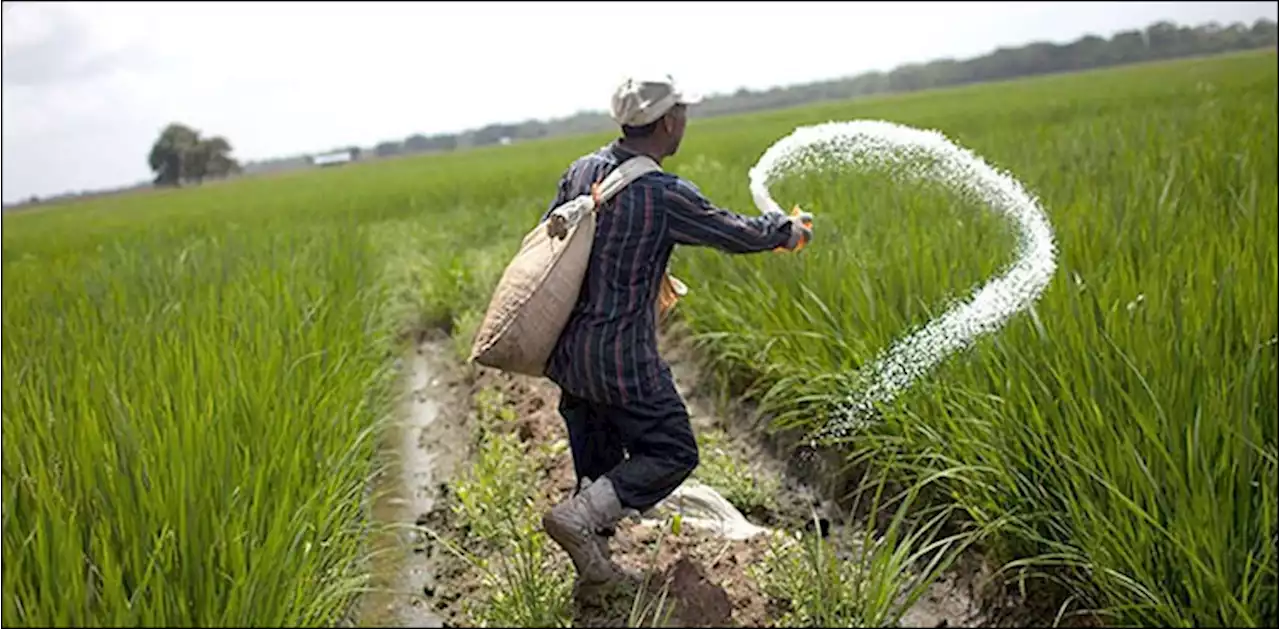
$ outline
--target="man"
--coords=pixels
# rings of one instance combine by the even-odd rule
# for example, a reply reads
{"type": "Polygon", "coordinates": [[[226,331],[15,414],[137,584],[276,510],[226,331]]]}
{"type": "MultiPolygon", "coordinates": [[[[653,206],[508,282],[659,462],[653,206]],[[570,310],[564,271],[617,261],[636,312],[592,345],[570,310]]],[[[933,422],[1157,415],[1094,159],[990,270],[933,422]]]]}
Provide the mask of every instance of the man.
{"type": "MultiPolygon", "coordinates": [[[[703,197],[693,184],[667,172],[651,172],[638,179],[598,210],[597,228],[590,261],[577,303],[549,361],[548,376],[562,388],[559,409],[566,423],[579,491],[542,516],[545,531],[570,555],[577,571],[579,589],[588,591],[623,576],[608,554],[608,538],[626,510],[644,512],[662,500],[683,482],[698,465],[698,452],[685,404],[678,393],[668,366],[658,355],[656,301],[675,244],[713,247],[731,253],[765,252],[779,248],[796,249],[812,237],[804,219],[773,214],[749,217],[722,210],[703,197]]],[[[629,157],[646,154],[658,163],[677,152],[685,131],[687,106],[697,103],[667,77],[659,80],[626,80],[613,95],[610,115],[621,127],[623,138],[575,161],[563,175],[549,211],[580,194],[589,194],[591,187],[629,157]]]]}

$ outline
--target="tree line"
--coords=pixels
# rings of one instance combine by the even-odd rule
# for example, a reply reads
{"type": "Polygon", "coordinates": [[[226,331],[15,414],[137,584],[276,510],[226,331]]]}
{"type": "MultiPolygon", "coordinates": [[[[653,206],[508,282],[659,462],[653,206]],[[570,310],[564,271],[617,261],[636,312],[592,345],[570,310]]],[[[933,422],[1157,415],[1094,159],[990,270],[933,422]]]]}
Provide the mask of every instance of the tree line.
{"type": "MultiPolygon", "coordinates": [[[[925,63],[906,64],[887,72],[869,72],[850,77],[758,91],[741,89],[732,94],[711,96],[698,106],[698,117],[726,115],[794,106],[827,100],[841,100],[873,95],[945,87],[1055,73],[1095,69],[1127,64],[1277,47],[1277,22],[1262,18],[1251,26],[1239,23],[1224,26],[1214,22],[1186,28],[1162,20],[1143,29],[1119,31],[1109,38],[1088,35],[1066,44],[1038,42],[1015,48],[999,48],[988,54],[964,60],[940,59],[925,63]]],[[[592,111],[548,121],[529,120],[517,123],[500,123],[454,134],[414,134],[402,140],[388,140],[378,143],[370,152],[379,157],[451,150],[560,135],[609,131],[615,126],[605,113],[592,111]]]]}
{"type": "MultiPolygon", "coordinates": [[[[1107,38],[1089,35],[1065,44],[1037,42],[1018,47],[1001,47],[987,54],[963,60],[939,59],[925,63],[905,64],[887,72],[873,71],[850,77],[756,91],[746,89],[705,99],[698,109],[699,118],[797,106],[810,103],[937,88],[1063,72],[1088,70],[1135,63],[1276,47],[1279,32],[1274,20],[1260,19],[1251,25],[1209,23],[1191,27],[1160,21],[1142,29],[1120,31],[1107,38]]],[[[370,148],[344,147],[327,152],[348,151],[354,159],[450,151],[553,136],[612,131],[614,125],[603,111],[588,111],[557,119],[499,123],[458,133],[428,135],[419,133],[400,140],[385,140],[370,148]]],[[[160,158],[154,148],[151,161],[158,182],[196,180],[238,172],[234,160],[226,159],[230,144],[201,145],[221,138],[199,140],[199,134],[181,125],[171,125],[157,142],[160,158]],[[226,152],[209,150],[226,146],[226,152]]],[[[243,171],[252,173],[308,167],[313,163],[309,154],[245,163],[243,171]]]]}

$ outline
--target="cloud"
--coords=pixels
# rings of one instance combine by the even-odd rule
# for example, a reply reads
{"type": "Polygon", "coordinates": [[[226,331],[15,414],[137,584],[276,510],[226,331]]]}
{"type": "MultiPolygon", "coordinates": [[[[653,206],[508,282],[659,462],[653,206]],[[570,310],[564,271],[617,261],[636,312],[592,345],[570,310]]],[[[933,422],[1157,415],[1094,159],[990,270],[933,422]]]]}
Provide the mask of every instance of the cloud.
{"type": "Polygon", "coordinates": [[[7,88],[38,88],[89,80],[145,62],[146,56],[140,48],[101,49],[85,21],[61,6],[50,5],[28,5],[6,9],[4,22],[3,85],[7,88]]]}

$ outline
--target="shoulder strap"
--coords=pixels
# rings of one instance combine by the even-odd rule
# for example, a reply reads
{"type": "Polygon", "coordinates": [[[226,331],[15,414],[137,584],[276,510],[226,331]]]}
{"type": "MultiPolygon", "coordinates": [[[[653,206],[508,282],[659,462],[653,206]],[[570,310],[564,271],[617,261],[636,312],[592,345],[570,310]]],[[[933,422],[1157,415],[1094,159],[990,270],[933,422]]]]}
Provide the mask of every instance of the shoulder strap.
{"type": "Polygon", "coordinates": [[[660,166],[650,157],[643,155],[638,155],[627,160],[621,164],[608,175],[600,185],[597,205],[605,203],[632,182],[647,173],[661,170],[660,166]]]}
{"type": "Polygon", "coordinates": [[[628,185],[647,173],[661,170],[660,166],[650,157],[641,155],[630,158],[615,168],[599,185],[593,185],[592,194],[582,195],[564,203],[553,210],[545,221],[547,233],[552,239],[564,239],[567,235],[569,227],[577,224],[582,217],[592,212],[602,204],[606,202],[628,185]]]}

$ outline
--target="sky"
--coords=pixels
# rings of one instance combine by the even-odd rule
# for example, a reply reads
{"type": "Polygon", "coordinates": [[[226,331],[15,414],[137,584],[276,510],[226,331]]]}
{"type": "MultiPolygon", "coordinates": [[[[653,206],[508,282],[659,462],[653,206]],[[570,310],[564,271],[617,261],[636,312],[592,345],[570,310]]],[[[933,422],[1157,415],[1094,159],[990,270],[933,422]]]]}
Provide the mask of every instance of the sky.
{"type": "Polygon", "coordinates": [[[964,58],[1037,40],[1067,42],[1089,33],[1103,36],[1163,19],[1179,24],[1277,19],[1277,2],[1016,3],[838,2],[652,3],[614,1],[550,3],[339,2],[3,3],[3,201],[128,185],[151,179],[145,156],[162,128],[174,120],[229,139],[240,161],[289,156],[349,145],[367,146],[417,133],[455,132],[492,123],[565,116],[582,110],[606,110],[612,87],[628,73],[669,73],[691,90],[711,94],[834,78],[944,57],[964,58]]]}

